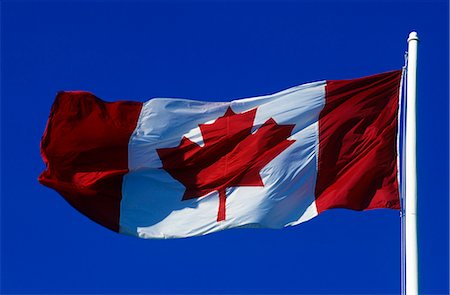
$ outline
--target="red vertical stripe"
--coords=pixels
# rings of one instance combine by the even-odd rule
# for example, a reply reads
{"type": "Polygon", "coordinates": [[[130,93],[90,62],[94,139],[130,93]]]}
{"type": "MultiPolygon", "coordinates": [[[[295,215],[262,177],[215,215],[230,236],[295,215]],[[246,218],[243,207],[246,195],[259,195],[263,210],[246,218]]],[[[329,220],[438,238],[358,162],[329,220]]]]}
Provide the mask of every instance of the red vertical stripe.
{"type": "Polygon", "coordinates": [[[217,221],[218,222],[225,220],[226,216],[226,188],[221,188],[223,189],[219,189],[218,194],[219,192],[219,208],[218,212],[217,221]]]}
{"type": "Polygon", "coordinates": [[[331,208],[346,208],[356,210],[362,210],[378,208],[400,209],[397,175],[397,156],[396,145],[398,100],[401,71],[394,71],[353,80],[328,81],[326,87],[326,104],[319,117],[319,142],[318,175],[315,194],[318,213],[331,208]]]}
{"type": "Polygon", "coordinates": [[[123,175],[128,172],[128,141],[135,128],[143,103],[122,101],[111,103],[102,101],[90,93],[78,91],[76,92],[62,92],[58,94],[52,108],[45,132],[41,142],[41,154],[47,168],[39,177],[39,181],[43,184],[58,191],[70,204],[93,220],[115,231],[119,230],[121,192],[123,175]]]}

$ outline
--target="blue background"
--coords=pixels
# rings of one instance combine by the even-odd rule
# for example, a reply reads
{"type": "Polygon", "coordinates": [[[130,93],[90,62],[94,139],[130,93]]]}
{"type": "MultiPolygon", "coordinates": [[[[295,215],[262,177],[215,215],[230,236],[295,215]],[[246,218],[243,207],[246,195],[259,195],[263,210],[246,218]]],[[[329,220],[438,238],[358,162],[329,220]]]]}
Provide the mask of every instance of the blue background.
{"type": "Polygon", "coordinates": [[[106,100],[113,101],[121,99],[144,101],[153,97],[177,97],[221,101],[272,93],[296,85],[316,80],[353,78],[401,68],[409,31],[417,30],[420,38],[418,84],[418,143],[420,290],[424,293],[448,293],[448,207],[448,104],[449,60],[448,3],[444,1],[298,1],[261,2],[251,1],[211,2],[47,2],[1,1],[1,293],[362,293],[398,293],[400,289],[400,234],[399,211],[377,210],[363,213],[344,210],[331,210],[304,224],[281,230],[230,230],[202,237],[174,240],[143,240],[114,233],[92,222],[69,206],[56,192],[38,184],[37,176],[44,168],[39,152],[39,144],[54,97],[58,90],[87,90],[106,100]]]}

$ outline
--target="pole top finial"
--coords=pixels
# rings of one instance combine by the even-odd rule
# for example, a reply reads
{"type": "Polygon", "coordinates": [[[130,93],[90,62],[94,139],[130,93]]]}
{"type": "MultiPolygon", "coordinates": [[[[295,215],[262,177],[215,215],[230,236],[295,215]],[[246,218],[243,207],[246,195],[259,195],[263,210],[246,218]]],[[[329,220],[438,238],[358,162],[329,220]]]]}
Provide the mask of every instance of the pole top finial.
{"type": "Polygon", "coordinates": [[[416,31],[412,31],[409,35],[407,42],[408,41],[409,42],[413,40],[419,41],[418,35],[416,31]]]}

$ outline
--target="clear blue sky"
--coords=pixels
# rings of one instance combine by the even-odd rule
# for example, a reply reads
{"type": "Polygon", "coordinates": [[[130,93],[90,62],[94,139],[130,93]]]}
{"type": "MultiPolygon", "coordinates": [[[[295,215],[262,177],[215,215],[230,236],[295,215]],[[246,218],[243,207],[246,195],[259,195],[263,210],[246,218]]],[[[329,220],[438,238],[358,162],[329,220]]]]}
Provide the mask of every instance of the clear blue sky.
{"type": "Polygon", "coordinates": [[[87,90],[106,100],[113,101],[121,99],[144,101],[153,97],[176,97],[220,101],[271,93],[296,85],[316,80],[353,78],[401,68],[406,47],[406,39],[410,31],[417,30],[420,36],[418,87],[418,142],[420,289],[424,293],[448,293],[449,234],[448,171],[448,92],[449,74],[448,2],[444,1],[301,1],[259,2],[255,1],[207,2],[126,2],[84,1],[65,3],[51,2],[1,1],[1,293],[8,293],[373,293],[398,293],[400,289],[400,227],[398,211],[380,210],[360,213],[346,210],[331,210],[306,223],[282,230],[230,230],[202,237],[173,240],[143,240],[114,233],[92,222],[69,206],[56,192],[40,185],[36,177],[45,168],[39,153],[39,144],[55,94],[60,90],[87,90]]]}

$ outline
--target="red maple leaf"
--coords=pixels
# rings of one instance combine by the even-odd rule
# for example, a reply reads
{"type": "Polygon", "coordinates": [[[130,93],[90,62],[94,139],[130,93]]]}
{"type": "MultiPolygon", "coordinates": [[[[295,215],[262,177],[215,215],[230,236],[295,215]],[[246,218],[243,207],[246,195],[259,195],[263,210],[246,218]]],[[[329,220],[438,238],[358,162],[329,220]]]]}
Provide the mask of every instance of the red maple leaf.
{"type": "Polygon", "coordinates": [[[294,140],[287,140],[295,125],[279,125],[271,118],[264,123],[254,134],[251,131],[256,113],[256,108],[243,113],[237,114],[229,107],[224,115],[211,124],[198,124],[203,137],[204,144],[203,148],[186,137],[182,138],[178,147],[156,149],[163,164],[163,168],[175,179],[182,183],[186,189],[181,200],[186,200],[200,197],[217,190],[219,194],[219,207],[217,221],[225,220],[226,188],[241,186],[264,186],[259,173],[262,168],[294,142],[294,140]]]}

